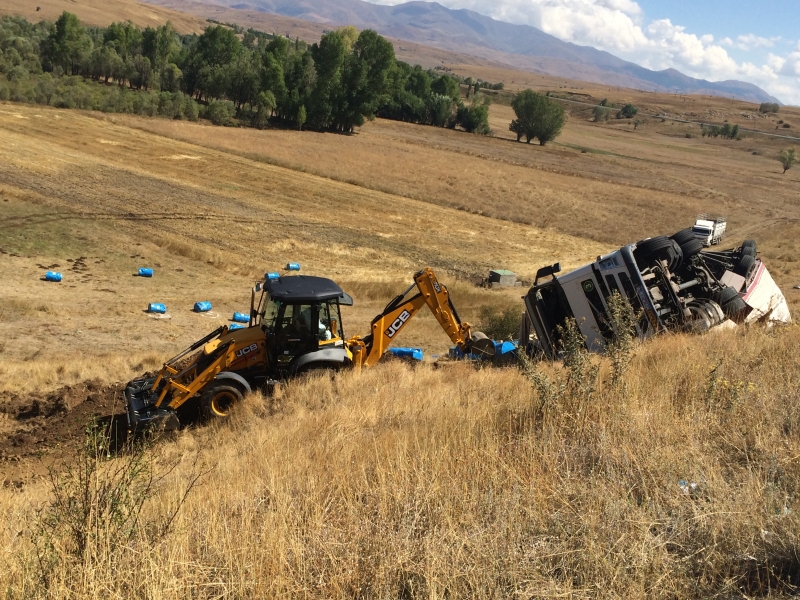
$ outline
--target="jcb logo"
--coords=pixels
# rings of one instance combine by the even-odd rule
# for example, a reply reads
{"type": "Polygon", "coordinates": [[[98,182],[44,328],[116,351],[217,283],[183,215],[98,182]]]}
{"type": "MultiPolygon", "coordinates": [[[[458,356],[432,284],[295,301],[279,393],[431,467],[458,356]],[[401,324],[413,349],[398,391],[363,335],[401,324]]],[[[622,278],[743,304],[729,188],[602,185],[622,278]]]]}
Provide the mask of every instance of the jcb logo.
{"type": "Polygon", "coordinates": [[[434,281],[433,285],[435,290],[437,294],[440,293],[441,293],[441,288],[440,284],[436,281],[434,281]]]}
{"type": "Polygon", "coordinates": [[[237,358],[240,358],[254,352],[258,351],[258,345],[255,343],[247,347],[240,349],[236,354],[237,358]]]}
{"type": "Polygon", "coordinates": [[[386,331],[385,334],[388,338],[392,339],[400,330],[411,317],[411,314],[405,309],[386,331]]]}

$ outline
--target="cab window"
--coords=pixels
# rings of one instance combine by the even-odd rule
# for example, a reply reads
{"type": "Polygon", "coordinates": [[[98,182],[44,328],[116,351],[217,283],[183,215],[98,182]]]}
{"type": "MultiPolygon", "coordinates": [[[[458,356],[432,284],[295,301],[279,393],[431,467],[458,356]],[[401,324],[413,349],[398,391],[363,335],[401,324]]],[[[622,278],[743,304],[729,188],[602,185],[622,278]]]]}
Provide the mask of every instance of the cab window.
{"type": "Polygon", "coordinates": [[[319,338],[321,342],[344,338],[341,324],[341,320],[338,302],[334,301],[330,301],[320,305],[319,314],[319,338]]]}

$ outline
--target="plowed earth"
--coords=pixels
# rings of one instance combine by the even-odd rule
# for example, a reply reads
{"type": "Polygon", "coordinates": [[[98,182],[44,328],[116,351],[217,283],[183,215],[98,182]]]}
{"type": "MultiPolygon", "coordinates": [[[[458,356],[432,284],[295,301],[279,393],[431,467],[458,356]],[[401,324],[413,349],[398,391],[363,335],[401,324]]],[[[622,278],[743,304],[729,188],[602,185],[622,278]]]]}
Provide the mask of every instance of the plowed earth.
{"type": "Polygon", "coordinates": [[[75,457],[82,447],[87,426],[94,418],[106,434],[116,436],[124,434],[126,426],[122,403],[122,385],[105,385],[91,381],[83,384],[65,387],[49,393],[16,394],[0,393],[0,481],[2,485],[20,487],[32,479],[46,473],[49,467],[60,467],[75,457]]]}

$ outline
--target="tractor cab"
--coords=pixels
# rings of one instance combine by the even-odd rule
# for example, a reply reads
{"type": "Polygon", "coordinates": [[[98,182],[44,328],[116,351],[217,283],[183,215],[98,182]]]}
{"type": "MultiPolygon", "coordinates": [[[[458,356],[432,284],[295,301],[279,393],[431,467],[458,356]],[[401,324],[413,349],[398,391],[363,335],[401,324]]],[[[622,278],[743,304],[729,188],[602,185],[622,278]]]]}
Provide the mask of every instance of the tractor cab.
{"type": "Polygon", "coordinates": [[[281,377],[319,368],[339,368],[352,359],[345,344],[340,309],[340,305],[352,305],[352,300],[334,281],[324,278],[298,275],[293,276],[266,278],[254,288],[251,312],[251,327],[259,327],[264,331],[267,369],[272,377],[281,377]],[[255,302],[257,292],[261,292],[259,302],[255,302]]]}

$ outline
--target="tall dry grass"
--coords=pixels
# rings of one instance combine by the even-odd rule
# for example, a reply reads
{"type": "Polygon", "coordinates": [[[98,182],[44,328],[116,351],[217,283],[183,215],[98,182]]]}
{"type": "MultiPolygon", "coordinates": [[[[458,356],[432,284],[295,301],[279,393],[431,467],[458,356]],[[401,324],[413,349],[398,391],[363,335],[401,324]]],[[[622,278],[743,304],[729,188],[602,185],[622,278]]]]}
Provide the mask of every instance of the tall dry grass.
{"type": "Polygon", "coordinates": [[[800,485],[799,328],[770,331],[758,329],[697,337],[665,337],[638,348],[622,385],[612,385],[610,363],[593,359],[570,367],[534,364],[528,372],[453,365],[437,369],[392,363],[364,373],[292,383],[272,398],[251,397],[229,424],[187,431],[156,446],[155,470],[163,475],[129,542],[110,547],[103,529],[93,531],[92,551],[79,556],[58,554],[48,591],[39,584],[32,526],[43,488],[0,493],[0,507],[6,516],[0,528],[0,585],[8,597],[153,598],[425,598],[596,597],[657,598],[789,596],[800,582],[798,495],[800,485]],[[166,536],[154,536],[198,473],[206,473],[188,496],[166,536]]]}

